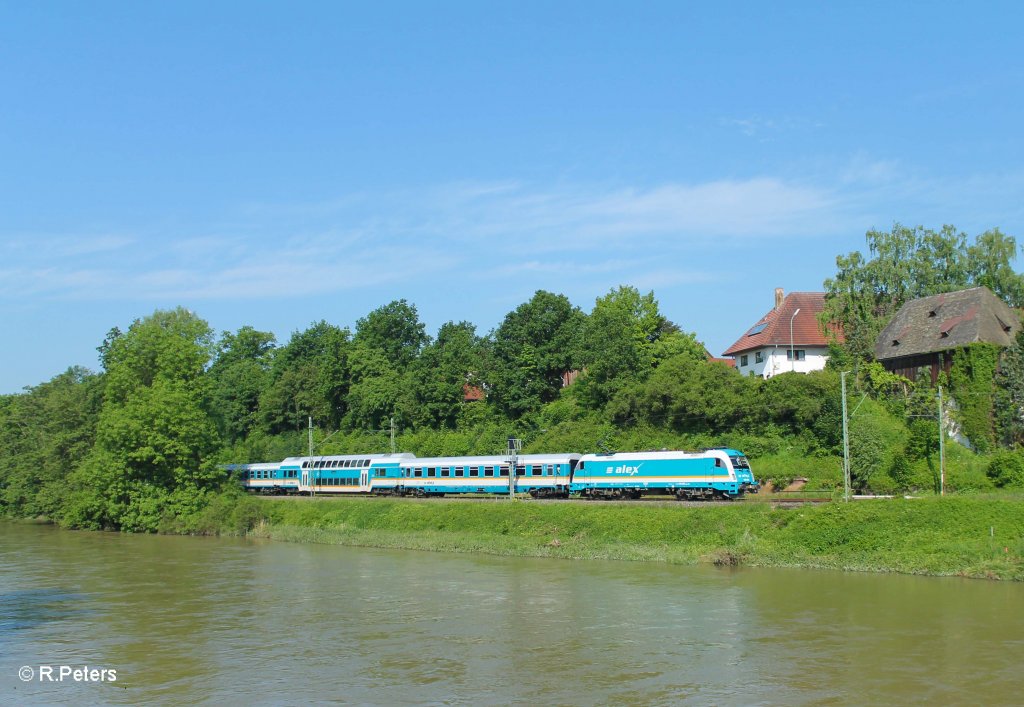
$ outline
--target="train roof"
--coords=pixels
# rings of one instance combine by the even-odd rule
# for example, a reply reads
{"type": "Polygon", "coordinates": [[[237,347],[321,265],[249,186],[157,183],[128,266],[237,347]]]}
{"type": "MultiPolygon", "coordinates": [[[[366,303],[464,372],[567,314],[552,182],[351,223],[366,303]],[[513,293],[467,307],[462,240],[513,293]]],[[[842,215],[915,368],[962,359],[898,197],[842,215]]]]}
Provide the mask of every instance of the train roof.
{"type": "Polygon", "coordinates": [[[707,456],[709,452],[725,452],[725,450],[716,450],[693,451],[675,450],[651,450],[634,452],[594,453],[583,455],[582,460],[586,461],[601,460],[638,459],[643,460],[699,458],[707,456]]]}
{"type": "Polygon", "coordinates": [[[264,462],[260,463],[230,464],[218,465],[223,469],[231,471],[242,470],[272,470],[276,469],[280,466],[281,462],[264,462]]]}
{"type": "MultiPolygon", "coordinates": [[[[436,457],[421,458],[415,457],[402,461],[403,465],[419,466],[438,465],[449,465],[498,464],[509,462],[507,455],[489,455],[487,456],[436,457]]],[[[553,454],[532,454],[516,455],[517,463],[562,463],[579,459],[581,455],[577,453],[557,453],[553,454]]]]}
{"type": "Polygon", "coordinates": [[[283,460],[280,464],[300,464],[311,459],[315,461],[356,460],[370,459],[371,461],[386,460],[402,460],[415,457],[410,453],[367,453],[363,454],[327,455],[314,455],[312,458],[308,456],[290,457],[283,460]]]}

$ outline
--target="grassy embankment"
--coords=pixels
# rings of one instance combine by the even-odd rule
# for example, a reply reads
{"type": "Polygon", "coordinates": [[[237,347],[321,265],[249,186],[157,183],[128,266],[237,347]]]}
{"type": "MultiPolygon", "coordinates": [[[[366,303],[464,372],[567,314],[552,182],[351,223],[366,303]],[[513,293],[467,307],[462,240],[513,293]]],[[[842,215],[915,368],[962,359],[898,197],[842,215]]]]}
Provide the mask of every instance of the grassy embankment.
{"type": "Polygon", "coordinates": [[[1024,498],[991,496],[880,500],[773,509],[768,503],[743,502],[730,506],[616,505],[591,502],[561,503],[497,500],[475,503],[445,500],[331,499],[320,500],[243,498],[221,522],[252,535],[286,541],[506,555],[669,562],[683,564],[707,563],[820,568],[1024,580],[1024,498]]]}

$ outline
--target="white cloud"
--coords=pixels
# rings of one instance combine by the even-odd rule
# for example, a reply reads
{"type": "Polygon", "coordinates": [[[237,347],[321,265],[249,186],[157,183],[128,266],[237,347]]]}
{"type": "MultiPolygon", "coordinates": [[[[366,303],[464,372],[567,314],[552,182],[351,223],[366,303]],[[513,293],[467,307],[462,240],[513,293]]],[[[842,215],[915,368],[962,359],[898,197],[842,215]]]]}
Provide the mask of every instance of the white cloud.
{"type": "Polygon", "coordinates": [[[166,236],[155,232],[119,235],[8,237],[1,241],[6,255],[0,275],[0,297],[10,301],[27,298],[168,300],[281,298],[349,291],[361,287],[395,284],[416,288],[458,279],[517,279],[516,286],[592,293],[626,281],[644,289],[727,280],[722,264],[731,247],[749,252],[779,243],[859,234],[871,226],[883,226],[903,215],[884,210],[885,199],[899,199],[903,208],[1016,192],[1024,183],[1022,175],[940,182],[909,178],[897,163],[857,154],[841,170],[814,183],[769,176],[635,187],[567,183],[542,186],[513,181],[454,183],[416,190],[354,195],[307,205],[246,205],[243,220],[228,227],[199,224],[193,234],[166,236]]]}

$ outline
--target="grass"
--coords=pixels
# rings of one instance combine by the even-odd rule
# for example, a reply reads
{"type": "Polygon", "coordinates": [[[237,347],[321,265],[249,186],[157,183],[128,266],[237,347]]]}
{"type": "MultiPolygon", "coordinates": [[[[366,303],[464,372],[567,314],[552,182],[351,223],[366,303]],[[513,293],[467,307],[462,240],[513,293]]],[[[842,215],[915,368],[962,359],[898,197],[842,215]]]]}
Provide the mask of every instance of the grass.
{"type": "Polygon", "coordinates": [[[735,565],[803,567],[1024,580],[1024,498],[991,496],[902,499],[777,508],[765,503],[739,503],[730,506],[620,505],[591,502],[555,503],[498,500],[473,503],[452,500],[328,499],[319,500],[241,499],[247,510],[239,515],[252,519],[250,534],[283,541],[503,555],[735,565]]]}

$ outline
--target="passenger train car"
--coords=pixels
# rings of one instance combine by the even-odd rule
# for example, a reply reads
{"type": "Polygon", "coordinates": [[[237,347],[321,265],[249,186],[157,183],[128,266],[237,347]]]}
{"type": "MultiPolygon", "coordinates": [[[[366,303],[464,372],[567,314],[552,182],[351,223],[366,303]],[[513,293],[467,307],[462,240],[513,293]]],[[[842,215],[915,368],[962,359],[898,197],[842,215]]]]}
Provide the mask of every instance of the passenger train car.
{"type": "Polygon", "coordinates": [[[757,493],[759,486],[743,453],[735,449],[721,448],[699,452],[667,451],[629,452],[602,454],[530,454],[517,456],[514,479],[510,485],[510,462],[506,456],[439,457],[419,458],[411,454],[334,455],[315,457],[289,457],[281,462],[240,465],[243,484],[249,491],[278,494],[299,493],[330,495],[387,495],[442,496],[448,494],[492,494],[527,493],[536,498],[567,497],[574,495],[584,498],[636,498],[653,493],[674,495],[680,499],[735,499],[747,493],[757,493]]]}
{"type": "MultiPolygon", "coordinates": [[[[421,496],[442,494],[475,493],[509,494],[510,490],[510,463],[507,457],[499,456],[414,458],[402,462],[402,485],[403,492],[421,496]]],[[[514,487],[516,492],[528,493],[535,497],[568,497],[570,489],[573,469],[580,458],[579,454],[534,454],[517,456],[514,487]]]]}

